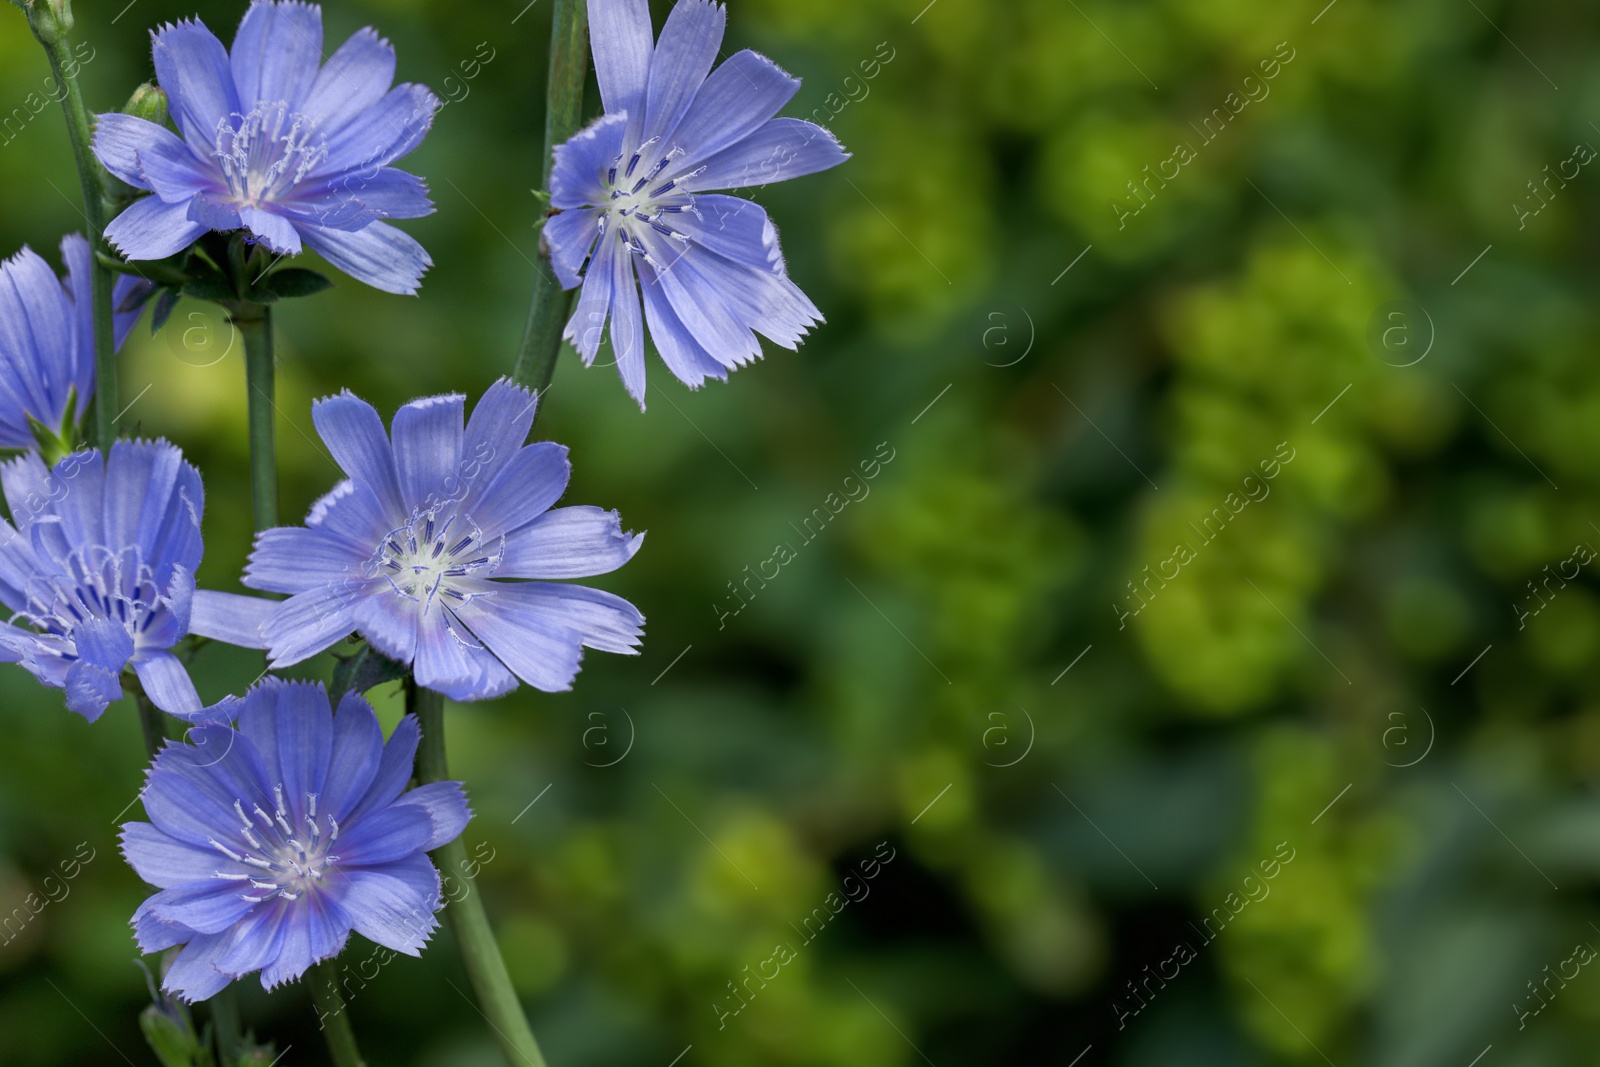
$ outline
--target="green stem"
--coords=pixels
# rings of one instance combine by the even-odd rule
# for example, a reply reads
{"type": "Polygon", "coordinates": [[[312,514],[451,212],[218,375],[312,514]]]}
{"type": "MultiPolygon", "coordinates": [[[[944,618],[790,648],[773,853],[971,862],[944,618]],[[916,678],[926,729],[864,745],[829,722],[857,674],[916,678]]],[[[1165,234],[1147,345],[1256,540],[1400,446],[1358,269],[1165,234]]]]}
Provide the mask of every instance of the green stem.
{"type": "MultiPolygon", "coordinates": [[[[494,1031],[509,1067],[547,1067],[513,987],[473,878],[464,843],[458,838],[432,853],[444,872],[465,884],[465,894],[445,909],[481,1009],[494,1031]]],[[[422,734],[416,758],[416,773],[421,784],[449,780],[444,733],[444,697],[407,680],[407,708],[417,717],[422,734]]]]}
{"type": "Polygon", "coordinates": [[[141,690],[135,695],[147,753],[153,758],[159,751],[166,740],[166,714],[154,705],[141,690]]]}
{"type": "MultiPolygon", "coordinates": [[[[548,80],[544,152],[541,163],[541,188],[548,204],[549,178],[555,146],[568,140],[579,128],[588,58],[585,0],[556,0],[553,16],[548,80]]],[[[529,316],[512,374],[513,380],[542,394],[550,383],[561,344],[568,299],[554,275],[542,236],[540,262],[535,276],[529,316]]]]}
{"type": "Polygon", "coordinates": [[[314,965],[308,976],[313,1001],[335,1067],[366,1067],[361,1056],[339,987],[338,973],[334,960],[328,960],[314,965]]]}
{"type": "Polygon", "coordinates": [[[93,121],[85,105],[77,77],[79,62],[72,52],[69,34],[73,24],[69,5],[58,0],[33,0],[27,7],[30,26],[46,52],[59,92],[75,164],[79,175],[91,251],[90,272],[94,342],[96,395],[90,441],[104,452],[115,438],[115,421],[119,412],[113,329],[113,276],[95,254],[103,249],[102,235],[107,219],[106,173],[92,153],[93,121]]]}
{"type": "Polygon", "coordinates": [[[243,339],[246,364],[251,475],[255,530],[260,531],[278,525],[278,485],[275,446],[275,375],[272,328],[270,310],[267,306],[246,301],[227,304],[231,322],[239,329],[243,339]]]}
{"type": "Polygon", "coordinates": [[[234,984],[230,984],[207,1002],[209,1006],[220,1058],[219,1062],[225,1067],[233,1067],[238,1058],[241,1035],[241,1025],[234,984]]]}

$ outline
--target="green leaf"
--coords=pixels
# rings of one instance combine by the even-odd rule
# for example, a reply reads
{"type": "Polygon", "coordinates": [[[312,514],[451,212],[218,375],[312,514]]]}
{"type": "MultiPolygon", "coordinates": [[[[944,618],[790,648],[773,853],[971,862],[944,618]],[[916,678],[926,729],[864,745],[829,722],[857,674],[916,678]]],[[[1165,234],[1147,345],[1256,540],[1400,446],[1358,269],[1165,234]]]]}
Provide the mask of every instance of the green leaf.
{"type": "Polygon", "coordinates": [[[345,693],[363,694],[375,686],[404,678],[408,672],[406,667],[384,656],[363,643],[358,651],[349,656],[337,657],[339,661],[334,669],[329,692],[330,699],[336,708],[345,693]]]}
{"type": "MultiPolygon", "coordinates": [[[[292,267],[278,270],[269,275],[262,284],[255,287],[255,292],[265,290],[277,298],[294,298],[314,295],[332,287],[333,283],[327,277],[313,270],[292,267]]],[[[253,292],[253,298],[261,299],[253,292]]],[[[262,298],[261,302],[270,302],[262,298]]]]}

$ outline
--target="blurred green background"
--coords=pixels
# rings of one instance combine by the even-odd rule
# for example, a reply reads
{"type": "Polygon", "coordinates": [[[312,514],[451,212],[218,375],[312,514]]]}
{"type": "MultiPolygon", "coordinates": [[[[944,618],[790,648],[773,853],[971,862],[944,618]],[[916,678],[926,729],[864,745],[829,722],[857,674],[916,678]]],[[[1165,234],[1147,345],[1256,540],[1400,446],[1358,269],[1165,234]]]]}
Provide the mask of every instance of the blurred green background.
{"type": "MultiPolygon", "coordinates": [[[[692,395],[652,360],[648,414],[640,415],[610,370],[563,357],[537,432],[572,446],[572,501],[614,507],[649,538],[632,565],[595,583],[631,598],[650,619],[640,658],[590,653],[575,691],[452,708],[450,747],[478,814],[466,833],[514,975],[555,1067],[1370,1064],[1421,1067],[1600,1063],[1600,975],[1568,972],[1575,944],[1600,944],[1600,702],[1596,696],[1600,611],[1593,565],[1553,580],[1579,544],[1600,545],[1600,368],[1594,363],[1600,176],[1571,162],[1577,144],[1600,145],[1600,11],[1590,4],[1487,0],[734,0],[725,53],[754,46],[806,80],[788,114],[824,117],[856,156],[845,168],[757,191],[781,229],[791,271],[829,318],[798,354],[782,352],[692,395]],[[783,543],[796,551],[776,578],[731,593],[783,543]],[[781,943],[795,955],[769,983],[750,979],[781,943]],[[796,528],[855,494],[809,543],[796,528]]],[[[397,43],[401,73],[451,100],[407,168],[427,177],[439,211],[406,226],[437,262],[416,300],[351,283],[278,311],[284,513],[296,516],[337,477],[310,437],[309,400],[348,385],[387,412],[417,394],[481,390],[511,366],[533,270],[549,4],[368,0],[328,8],[328,45],[371,23],[397,43]]],[[[89,727],[17,669],[6,668],[0,744],[0,915],[76,854],[95,858],[0,954],[0,1063],[152,1063],[134,1020],[146,997],[126,919],[146,892],[115,851],[146,762],[130,705],[89,727]]],[[[185,301],[161,337],[142,329],[122,358],[125,423],[180,443],[207,478],[205,585],[233,589],[250,543],[242,355],[213,311],[185,301]]],[[[446,931],[420,960],[397,959],[351,1002],[373,1064],[494,1064],[497,1060],[446,931]]],[[[0,252],[54,247],[81,220],[63,127],[54,107],[0,132],[0,252]]],[[[197,10],[183,0],[77,0],[91,106],[108,110],[151,74],[146,30],[197,10]]],[[[297,1064],[326,1062],[304,993],[244,985],[245,1019],[297,1064]]],[[[48,84],[43,56],[16,11],[0,17],[0,117],[48,84]]],[[[195,668],[206,698],[237,690],[260,670],[260,656],[211,647],[195,668]]],[[[243,5],[206,0],[198,13],[227,41],[243,5]]],[[[401,712],[391,685],[371,694],[389,725],[401,712]]]]}

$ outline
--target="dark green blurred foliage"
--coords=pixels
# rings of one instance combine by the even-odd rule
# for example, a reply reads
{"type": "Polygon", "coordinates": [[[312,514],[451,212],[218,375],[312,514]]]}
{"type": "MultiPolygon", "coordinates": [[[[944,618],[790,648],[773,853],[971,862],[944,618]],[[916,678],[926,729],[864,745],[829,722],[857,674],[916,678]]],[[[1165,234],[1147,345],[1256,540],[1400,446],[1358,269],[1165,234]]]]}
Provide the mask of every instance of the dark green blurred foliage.
{"type": "MultiPolygon", "coordinates": [[[[634,599],[650,620],[640,659],[591,654],[574,692],[452,708],[450,747],[478,815],[466,833],[514,975],[555,1065],[722,1065],[1469,1064],[1596,1064],[1600,976],[1538,986],[1597,928],[1600,608],[1593,573],[1531,589],[1583,542],[1600,546],[1600,374],[1593,359],[1600,174],[1531,189],[1583,142],[1600,145],[1599,13],[1592,5],[1442,0],[1076,0],[741,0],[724,53],[754,46],[806,80],[789,114],[826,118],[856,156],[845,168],[755,193],[780,226],[791,270],[830,319],[808,342],[691,395],[652,362],[648,414],[638,414],[611,370],[562,359],[538,432],[572,446],[572,501],[615,507],[649,538],[633,564],[598,583],[634,599]],[[782,544],[793,552],[776,579],[753,578],[782,544]],[[1194,952],[1175,978],[1155,979],[1181,942],[1194,952]],[[1182,143],[1194,158],[1145,186],[1182,143]]],[[[309,425],[310,399],[347,386],[388,410],[420,393],[481,390],[511,366],[535,258],[546,7],[371,0],[328,10],[329,47],[369,22],[396,41],[402,79],[425,81],[450,101],[408,168],[427,177],[440,211],[408,225],[437,261],[418,299],[391,298],[350,281],[278,312],[285,514],[297,515],[337,477],[309,425]]],[[[0,1063],[150,1063],[137,1020],[147,999],[126,920],[146,891],[116,856],[115,823],[134,816],[144,759],[130,706],[88,727],[8,667],[0,798],[0,915],[45,891],[82,842],[95,858],[0,950],[0,1063]]],[[[241,349],[215,311],[184,300],[160,337],[139,336],[122,358],[127,421],[179,443],[202,468],[209,493],[202,585],[233,589],[249,545],[241,349]]],[[[350,1009],[372,1063],[433,1065],[496,1062],[446,932],[424,956],[373,968],[364,942],[346,956],[350,1009]]],[[[79,220],[67,146],[36,43],[13,12],[0,38],[0,251],[53,248],[79,220]]],[[[109,110],[151,75],[146,29],[196,11],[173,0],[78,0],[89,100],[109,110]]],[[[297,1064],[323,1056],[305,994],[244,988],[244,1020],[297,1064]]],[[[260,656],[209,647],[195,669],[208,699],[255,678],[260,656]]],[[[206,0],[199,13],[226,39],[243,7],[206,0]]],[[[372,690],[388,726],[402,713],[395,683],[372,690]]]]}

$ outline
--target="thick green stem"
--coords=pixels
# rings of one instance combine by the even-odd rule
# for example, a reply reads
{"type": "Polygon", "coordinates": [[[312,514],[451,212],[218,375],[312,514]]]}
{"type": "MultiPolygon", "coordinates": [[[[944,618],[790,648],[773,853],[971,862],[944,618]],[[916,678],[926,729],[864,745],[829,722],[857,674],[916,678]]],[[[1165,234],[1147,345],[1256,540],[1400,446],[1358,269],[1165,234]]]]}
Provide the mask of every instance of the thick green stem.
{"type": "Polygon", "coordinates": [[[244,343],[248,396],[248,419],[252,489],[255,530],[260,531],[278,525],[278,486],[275,444],[275,373],[271,317],[269,307],[249,302],[239,302],[228,305],[231,321],[240,331],[244,343]]]}
{"type": "Polygon", "coordinates": [[[107,212],[106,173],[92,153],[93,121],[85,105],[77,78],[79,60],[73,55],[69,34],[73,24],[69,5],[58,0],[35,0],[27,6],[30,27],[44,48],[57,84],[83,197],[88,239],[91,248],[90,271],[95,363],[95,400],[90,442],[104,452],[115,438],[115,422],[119,409],[113,330],[113,274],[93,253],[100,251],[107,212]]]}
{"type": "MultiPolygon", "coordinates": [[[[555,146],[566,141],[579,129],[588,59],[585,0],[556,0],[553,17],[548,81],[544,153],[541,163],[541,187],[548,203],[549,178],[555,146]]],[[[533,293],[528,321],[513,370],[514,380],[540,394],[549,386],[560,347],[569,298],[556,279],[544,241],[541,236],[541,256],[533,283],[533,293]]]]}
{"type": "MultiPolygon", "coordinates": [[[[493,1029],[509,1067],[547,1067],[526,1017],[497,945],[471,871],[464,843],[458,838],[432,853],[445,873],[465,886],[465,893],[445,909],[481,1010],[493,1029]]],[[[422,734],[416,758],[416,775],[422,784],[449,780],[444,733],[444,698],[439,694],[422,688],[407,679],[407,707],[417,717],[422,734]]]]}
{"type": "Polygon", "coordinates": [[[320,1025],[325,1035],[331,1058],[336,1067],[366,1067],[361,1056],[339,987],[337,967],[332,959],[317,964],[312,968],[307,977],[320,1025]]]}

